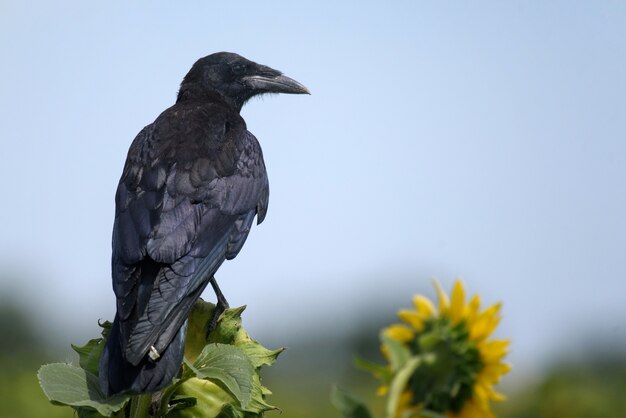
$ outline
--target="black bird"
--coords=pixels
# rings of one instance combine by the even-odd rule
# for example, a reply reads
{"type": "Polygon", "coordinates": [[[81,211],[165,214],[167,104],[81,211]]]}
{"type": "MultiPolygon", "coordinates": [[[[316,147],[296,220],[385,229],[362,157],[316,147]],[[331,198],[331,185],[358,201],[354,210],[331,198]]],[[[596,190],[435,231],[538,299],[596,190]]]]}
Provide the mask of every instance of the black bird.
{"type": "Polygon", "coordinates": [[[213,276],[224,261],[235,257],[243,246],[255,217],[260,224],[266,216],[269,192],[267,175],[260,146],[240,115],[241,108],[253,96],[268,93],[309,94],[304,86],[276,70],[253,62],[233,53],[221,52],[199,59],[183,79],[175,104],[159,115],[155,121],[141,130],[131,145],[117,191],[112,243],[112,276],[117,305],[117,312],[99,366],[99,382],[104,394],[154,392],[168,385],[179,370],[184,350],[187,316],[193,304],[210,282],[219,300],[212,326],[227,304],[213,276]]]}

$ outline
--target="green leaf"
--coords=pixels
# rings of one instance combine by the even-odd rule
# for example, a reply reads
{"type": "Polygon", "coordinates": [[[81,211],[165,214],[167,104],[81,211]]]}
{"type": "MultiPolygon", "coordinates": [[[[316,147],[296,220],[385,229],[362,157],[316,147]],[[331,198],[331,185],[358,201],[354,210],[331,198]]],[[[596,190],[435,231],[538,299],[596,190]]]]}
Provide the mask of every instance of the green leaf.
{"type": "Polygon", "coordinates": [[[97,376],[98,374],[98,366],[105,344],[104,340],[101,338],[96,339],[91,339],[86,345],[82,346],[71,345],[72,349],[78,353],[79,357],[79,366],[88,372],[97,376]]]}
{"type": "Polygon", "coordinates": [[[110,332],[110,329],[112,325],[109,321],[105,321],[99,324],[102,328],[102,338],[93,339],[89,340],[87,344],[83,346],[71,345],[72,349],[79,354],[79,365],[88,372],[97,376],[98,374],[98,366],[100,358],[104,349],[106,338],[110,332]]]}
{"type": "Polygon", "coordinates": [[[344,389],[334,386],[331,392],[331,402],[342,414],[346,418],[371,418],[372,416],[368,408],[363,401],[359,399],[349,392],[344,389]]]}
{"type": "Polygon", "coordinates": [[[104,416],[100,414],[95,410],[91,408],[85,407],[73,407],[77,413],[78,418],[101,418],[104,416]]]}
{"type": "Polygon", "coordinates": [[[207,379],[218,382],[226,388],[239,402],[244,409],[251,400],[252,393],[253,379],[255,369],[242,350],[236,347],[223,344],[212,344],[205,347],[192,366],[198,378],[207,379]]]}
{"type": "Polygon", "coordinates": [[[395,372],[402,368],[411,357],[411,352],[405,345],[400,342],[390,338],[386,334],[381,334],[380,338],[383,344],[387,347],[390,359],[390,363],[393,371],[395,372]]]}
{"type": "Polygon", "coordinates": [[[239,307],[226,309],[221,315],[218,321],[218,325],[214,331],[209,335],[208,342],[211,343],[218,343],[231,344],[237,342],[237,338],[241,335],[249,338],[245,332],[241,333],[242,327],[242,322],[241,315],[246,308],[246,305],[239,307]]]}
{"type": "Polygon", "coordinates": [[[129,398],[128,396],[118,395],[108,398],[104,396],[99,387],[97,376],[71,364],[57,363],[44,365],[40,368],[38,374],[38,378],[41,386],[45,394],[52,403],[77,407],[87,407],[95,409],[99,413],[107,417],[124,407],[129,398]]]}
{"type": "Polygon", "coordinates": [[[376,377],[386,382],[390,381],[393,375],[393,373],[389,367],[363,359],[357,356],[353,361],[354,365],[357,369],[371,373],[376,377]]]}
{"type": "Polygon", "coordinates": [[[255,369],[265,365],[271,366],[276,360],[279,354],[280,354],[286,349],[282,348],[274,350],[270,350],[264,347],[255,341],[251,341],[236,345],[246,356],[250,361],[255,369]]]}
{"type": "Polygon", "coordinates": [[[242,418],[246,417],[244,412],[237,409],[230,404],[225,404],[219,414],[216,418],[242,418]]]}
{"type": "Polygon", "coordinates": [[[175,396],[194,397],[197,403],[192,407],[180,409],[171,409],[164,416],[168,418],[185,418],[208,417],[217,417],[224,405],[234,401],[233,396],[217,384],[212,381],[192,377],[182,382],[177,388],[175,396]]]}
{"type": "Polygon", "coordinates": [[[268,411],[273,410],[278,410],[278,408],[265,402],[264,397],[265,394],[271,393],[268,389],[262,386],[259,375],[255,374],[253,378],[252,397],[250,402],[245,409],[245,411],[255,414],[261,414],[268,411]]]}
{"type": "Polygon", "coordinates": [[[166,417],[185,418],[194,416],[221,417],[256,417],[266,411],[278,409],[265,402],[264,396],[271,392],[260,384],[259,368],[273,364],[283,349],[269,350],[251,338],[242,327],[241,315],[245,307],[227,309],[219,318],[216,329],[207,338],[206,330],[213,313],[214,305],[200,300],[195,303],[189,318],[189,326],[187,336],[183,374],[178,387],[172,391],[164,391],[168,398],[174,394],[179,395],[193,396],[197,398],[197,405],[186,409],[173,411],[166,417]],[[241,374],[241,363],[234,368],[216,363],[212,366],[203,360],[208,360],[207,355],[219,356],[225,343],[230,354],[234,354],[239,363],[243,362],[243,374],[248,375],[248,379],[241,379],[241,386],[237,381],[236,376],[227,374],[235,370],[235,375],[241,374]],[[209,377],[210,367],[219,368],[219,375],[215,375],[215,369],[209,377]]]}

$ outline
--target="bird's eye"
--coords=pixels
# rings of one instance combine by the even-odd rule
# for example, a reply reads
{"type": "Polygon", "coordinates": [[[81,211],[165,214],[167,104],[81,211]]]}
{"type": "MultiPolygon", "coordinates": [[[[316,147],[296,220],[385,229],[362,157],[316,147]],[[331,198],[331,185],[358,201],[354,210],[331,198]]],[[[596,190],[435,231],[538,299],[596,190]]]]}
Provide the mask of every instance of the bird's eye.
{"type": "Polygon", "coordinates": [[[239,64],[233,66],[233,73],[237,75],[243,74],[244,73],[246,69],[245,65],[239,64]]]}

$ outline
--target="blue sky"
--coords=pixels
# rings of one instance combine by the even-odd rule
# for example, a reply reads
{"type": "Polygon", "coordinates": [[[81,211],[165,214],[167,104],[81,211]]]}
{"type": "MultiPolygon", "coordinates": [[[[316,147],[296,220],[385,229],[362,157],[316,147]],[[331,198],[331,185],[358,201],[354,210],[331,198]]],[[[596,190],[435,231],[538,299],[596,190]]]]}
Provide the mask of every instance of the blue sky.
{"type": "Polygon", "coordinates": [[[470,291],[480,293],[486,302],[504,301],[503,334],[514,338],[512,360],[524,366],[543,363],[562,350],[580,346],[588,335],[611,344],[624,343],[626,279],[626,5],[622,2],[409,2],[263,2],[219,7],[211,2],[132,2],[2,2],[0,6],[0,138],[2,142],[0,270],[0,289],[22,303],[39,305],[32,310],[71,337],[94,334],[96,318],[111,318],[115,309],[108,270],[114,193],[129,144],[140,129],[173,103],[179,82],[196,58],[221,50],[232,51],[285,72],[310,88],[312,96],[271,96],[252,101],[242,111],[250,129],[261,141],[270,178],[271,196],[267,221],[254,229],[239,258],[226,264],[216,276],[232,305],[248,304],[247,323],[255,335],[279,339],[287,333],[325,333],[332,322],[340,332],[374,304],[388,314],[409,303],[412,292],[430,291],[430,278],[437,277],[448,287],[454,278],[462,277],[470,291]]]}

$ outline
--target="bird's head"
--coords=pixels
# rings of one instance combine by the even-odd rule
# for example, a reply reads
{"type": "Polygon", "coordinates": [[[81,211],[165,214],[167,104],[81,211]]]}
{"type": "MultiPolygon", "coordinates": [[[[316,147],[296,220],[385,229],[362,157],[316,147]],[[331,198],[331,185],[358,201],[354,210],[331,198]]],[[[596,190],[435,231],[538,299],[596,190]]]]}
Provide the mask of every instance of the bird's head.
{"type": "Polygon", "coordinates": [[[225,52],[218,52],[200,59],[194,64],[183,80],[178,95],[178,101],[193,98],[211,97],[217,94],[225,101],[239,110],[247,100],[257,95],[269,93],[310,94],[307,88],[291,78],[284,76],[281,72],[266,66],[255,63],[237,54],[225,52]]]}

